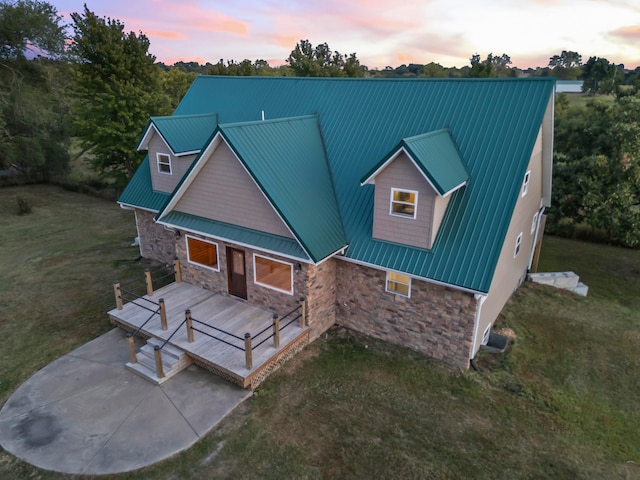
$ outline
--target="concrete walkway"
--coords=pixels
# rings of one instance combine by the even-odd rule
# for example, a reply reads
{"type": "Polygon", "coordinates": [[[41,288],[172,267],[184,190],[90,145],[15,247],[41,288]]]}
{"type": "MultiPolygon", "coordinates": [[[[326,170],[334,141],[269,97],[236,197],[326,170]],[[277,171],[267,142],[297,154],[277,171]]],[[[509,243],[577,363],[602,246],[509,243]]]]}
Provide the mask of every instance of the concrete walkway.
{"type": "Polygon", "coordinates": [[[128,355],[124,332],[115,329],[56,360],[35,374],[16,390],[0,411],[0,444],[4,449],[23,460],[43,469],[72,474],[109,474],[135,470],[162,460],[188,448],[205,435],[239,404],[252,394],[193,365],[158,387],[124,368],[128,355]]]}

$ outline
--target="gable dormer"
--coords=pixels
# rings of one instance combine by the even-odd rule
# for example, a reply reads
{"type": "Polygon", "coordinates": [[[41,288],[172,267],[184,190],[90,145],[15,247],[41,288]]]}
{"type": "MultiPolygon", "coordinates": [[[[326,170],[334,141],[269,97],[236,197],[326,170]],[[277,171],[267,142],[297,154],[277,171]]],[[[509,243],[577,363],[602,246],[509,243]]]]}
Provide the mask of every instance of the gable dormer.
{"type": "Polygon", "coordinates": [[[161,117],[152,117],[138,145],[138,150],[148,150],[151,181],[153,190],[170,194],[177,185],[217,126],[217,114],[210,115],[188,115],[161,117]]]}
{"type": "Polygon", "coordinates": [[[469,179],[466,168],[448,131],[441,130],[404,139],[398,146],[363,178],[361,185],[375,184],[373,224],[372,237],[377,239],[427,249],[433,246],[453,192],[463,187],[469,179]]]}

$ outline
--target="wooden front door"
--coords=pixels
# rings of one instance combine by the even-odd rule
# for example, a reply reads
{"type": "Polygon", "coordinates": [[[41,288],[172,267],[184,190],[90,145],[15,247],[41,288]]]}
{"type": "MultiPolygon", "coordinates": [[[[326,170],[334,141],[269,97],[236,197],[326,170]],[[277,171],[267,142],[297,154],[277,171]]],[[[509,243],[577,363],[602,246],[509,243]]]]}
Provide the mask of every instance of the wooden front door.
{"type": "Polygon", "coordinates": [[[228,277],[228,288],[230,294],[247,300],[247,287],[245,261],[245,256],[244,251],[228,247],[226,249],[228,277]]]}

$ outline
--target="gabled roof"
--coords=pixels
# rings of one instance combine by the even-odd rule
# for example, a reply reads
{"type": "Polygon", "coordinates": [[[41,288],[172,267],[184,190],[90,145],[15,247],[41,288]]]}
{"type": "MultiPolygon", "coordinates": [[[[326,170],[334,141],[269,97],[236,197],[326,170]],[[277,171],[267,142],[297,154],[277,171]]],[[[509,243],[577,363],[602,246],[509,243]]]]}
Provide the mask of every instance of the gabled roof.
{"type": "MultiPolygon", "coordinates": [[[[546,111],[552,112],[555,79],[551,78],[497,79],[342,79],[286,77],[201,77],[196,79],[176,110],[175,115],[217,114],[222,124],[258,121],[262,111],[267,119],[316,115],[348,246],[345,256],[350,260],[412,275],[476,292],[488,291],[534,145],[546,111]],[[453,193],[432,250],[426,250],[372,239],[373,186],[359,186],[363,173],[370,171],[404,139],[447,128],[471,181],[453,193]]],[[[545,163],[551,163],[550,155],[545,154],[545,163]]],[[[309,177],[306,185],[311,185],[314,179],[309,177]]]]}
{"type": "Polygon", "coordinates": [[[414,164],[440,196],[446,196],[465,184],[469,177],[465,166],[449,133],[446,129],[436,131],[404,139],[362,179],[361,184],[367,184],[372,183],[374,178],[402,151],[406,152],[414,164]]]}
{"type": "Polygon", "coordinates": [[[217,114],[213,113],[211,114],[181,115],[158,117],[151,117],[138,145],[138,150],[143,150],[148,149],[148,144],[152,136],[152,132],[157,132],[165,141],[174,155],[178,156],[190,154],[198,153],[217,125],[217,114]]]}
{"type": "Polygon", "coordinates": [[[132,206],[151,211],[158,212],[166,202],[170,195],[166,193],[153,190],[152,185],[149,163],[149,159],[147,155],[118,199],[119,204],[128,206],[132,206]]]}
{"type": "Polygon", "coordinates": [[[300,244],[305,254],[302,258],[309,258],[316,263],[346,247],[346,241],[317,119],[314,115],[295,118],[219,125],[216,131],[159,214],[159,220],[165,223],[167,215],[185,192],[211,154],[220,137],[228,144],[251,177],[300,244]]]}

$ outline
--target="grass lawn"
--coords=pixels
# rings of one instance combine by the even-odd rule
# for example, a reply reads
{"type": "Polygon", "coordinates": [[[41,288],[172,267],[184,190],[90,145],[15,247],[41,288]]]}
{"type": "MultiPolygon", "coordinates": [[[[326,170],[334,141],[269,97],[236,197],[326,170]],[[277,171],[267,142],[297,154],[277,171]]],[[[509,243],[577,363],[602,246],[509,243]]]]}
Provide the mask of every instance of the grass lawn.
{"type": "MultiPolygon", "coordinates": [[[[250,400],[189,451],[139,472],[105,478],[121,479],[264,478],[433,478],[437,479],[640,478],[640,252],[549,237],[544,240],[540,270],[574,270],[591,288],[586,298],[531,284],[523,285],[502,314],[499,327],[516,335],[505,355],[478,354],[479,371],[460,372],[408,351],[334,328],[268,379],[250,400]]],[[[50,187],[39,186],[0,190],[0,277],[3,287],[0,293],[0,404],[29,376],[52,360],[110,328],[105,311],[112,307],[111,280],[139,273],[138,250],[128,246],[135,233],[133,216],[112,203],[50,187]],[[15,215],[15,195],[31,198],[33,213],[23,216],[15,215]]],[[[38,470],[0,451],[0,478],[72,478],[38,470]]]]}

